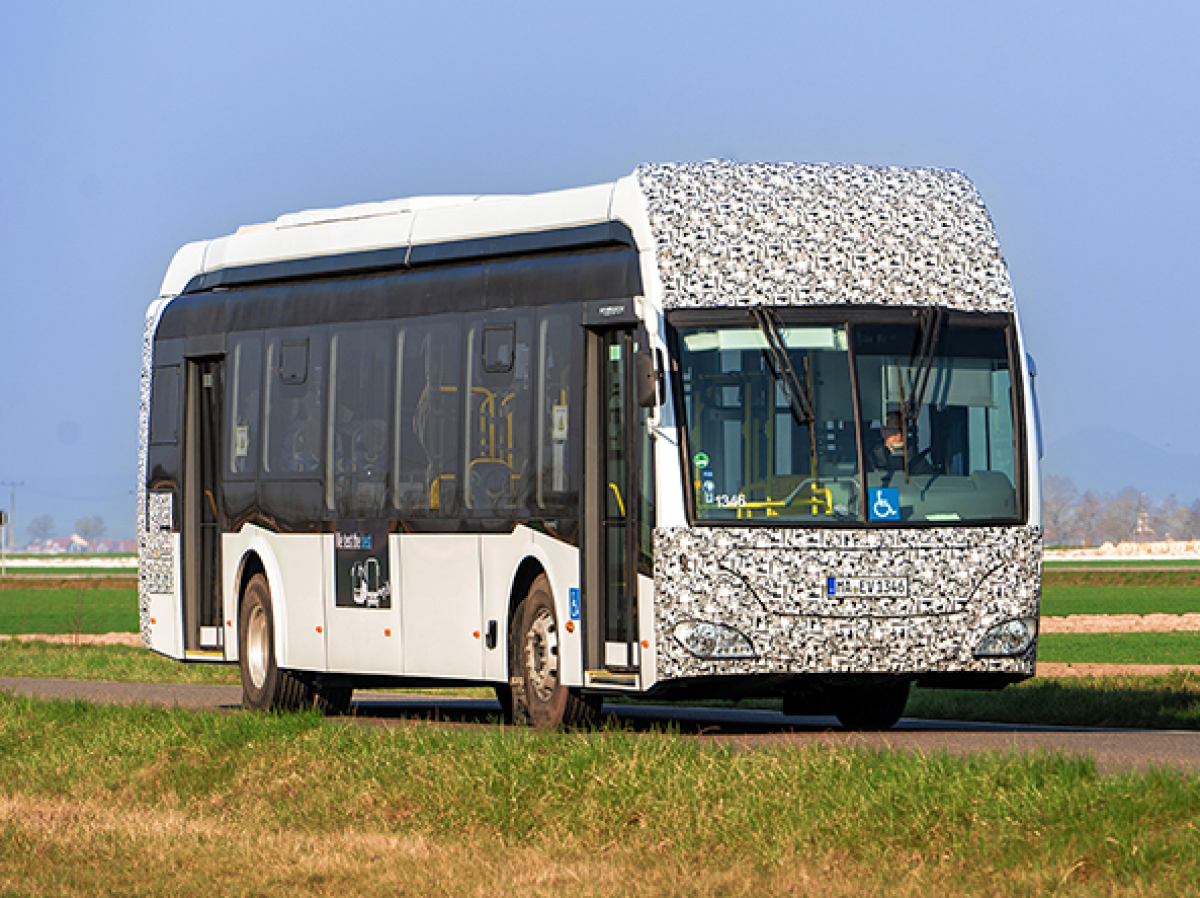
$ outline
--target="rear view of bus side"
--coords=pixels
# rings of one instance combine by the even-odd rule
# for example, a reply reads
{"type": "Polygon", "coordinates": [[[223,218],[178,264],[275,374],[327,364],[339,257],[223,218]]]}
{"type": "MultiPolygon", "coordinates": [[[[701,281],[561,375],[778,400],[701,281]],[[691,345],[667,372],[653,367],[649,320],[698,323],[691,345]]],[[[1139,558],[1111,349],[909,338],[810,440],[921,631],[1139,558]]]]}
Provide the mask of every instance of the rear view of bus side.
{"type": "Polygon", "coordinates": [[[180,660],[239,663],[248,707],[346,709],[354,688],[399,685],[492,685],[508,717],[547,727],[593,720],[605,696],[780,697],[786,713],[835,713],[847,727],[889,727],[901,716],[910,686],[996,689],[1035,672],[1041,548],[1034,391],[1007,271],[987,211],[967,178],[946,170],[715,162],[645,166],[612,184],[529,196],[419,198],[295,214],[180,249],[147,316],[143,376],[139,517],[141,629],[146,646],[180,660]]]}

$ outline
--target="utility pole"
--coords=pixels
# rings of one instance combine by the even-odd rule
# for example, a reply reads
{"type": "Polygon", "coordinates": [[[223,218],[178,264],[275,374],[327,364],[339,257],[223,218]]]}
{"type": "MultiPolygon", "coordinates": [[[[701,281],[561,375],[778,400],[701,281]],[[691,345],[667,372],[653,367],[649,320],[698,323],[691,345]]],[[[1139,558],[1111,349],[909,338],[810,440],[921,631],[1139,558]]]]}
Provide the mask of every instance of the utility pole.
{"type": "Polygon", "coordinates": [[[10,554],[13,549],[13,529],[15,525],[15,495],[16,487],[25,485],[23,482],[10,482],[0,482],[0,486],[6,486],[10,487],[10,504],[8,510],[8,519],[6,533],[2,535],[7,537],[7,547],[10,554]]]}

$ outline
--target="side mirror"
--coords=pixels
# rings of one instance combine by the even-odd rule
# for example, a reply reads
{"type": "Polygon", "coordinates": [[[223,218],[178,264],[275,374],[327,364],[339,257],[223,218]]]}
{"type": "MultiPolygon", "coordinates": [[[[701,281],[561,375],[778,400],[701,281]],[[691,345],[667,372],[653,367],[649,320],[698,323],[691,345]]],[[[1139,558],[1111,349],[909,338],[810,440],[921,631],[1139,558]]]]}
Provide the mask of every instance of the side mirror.
{"type": "Polygon", "coordinates": [[[639,406],[643,408],[651,408],[658,405],[658,385],[660,376],[655,363],[654,353],[650,348],[646,347],[638,350],[635,356],[636,395],[639,406]]]}

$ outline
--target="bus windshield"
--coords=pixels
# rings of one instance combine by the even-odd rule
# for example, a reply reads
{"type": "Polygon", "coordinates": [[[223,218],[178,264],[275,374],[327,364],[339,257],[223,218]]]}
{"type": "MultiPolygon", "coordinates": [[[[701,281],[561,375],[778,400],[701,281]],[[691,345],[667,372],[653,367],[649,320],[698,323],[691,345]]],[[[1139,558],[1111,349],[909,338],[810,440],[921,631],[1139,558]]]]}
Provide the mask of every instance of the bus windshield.
{"type": "Polygon", "coordinates": [[[694,314],[678,332],[694,508],[698,521],[757,520],[774,523],[939,523],[1016,520],[1017,447],[1009,345],[1005,328],[945,324],[934,316],[900,324],[852,322],[811,325],[749,316],[734,324],[725,314],[719,326],[693,326],[694,314]]]}

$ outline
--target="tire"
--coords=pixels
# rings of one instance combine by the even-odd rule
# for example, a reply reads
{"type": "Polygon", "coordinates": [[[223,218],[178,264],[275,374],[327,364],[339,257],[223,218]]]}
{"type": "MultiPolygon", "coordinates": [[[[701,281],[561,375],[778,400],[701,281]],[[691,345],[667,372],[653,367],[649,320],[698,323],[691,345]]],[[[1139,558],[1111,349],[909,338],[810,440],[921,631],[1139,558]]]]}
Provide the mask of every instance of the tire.
{"type": "Polygon", "coordinates": [[[243,690],[243,707],[259,711],[274,711],[293,710],[312,704],[312,690],[295,676],[278,668],[275,657],[273,612],[269,586],[263,574],[255,574],[248,583],[242,598],[239,619],[239,660],[243,690]]]}
{"type": "Polygon", "coordinates": [[[349,712],[354,688],[346,686],[317,685],[310,688],[312,706],[327,716],[343,716],[349,712]]]}
{"type": "Polygon", "coordinates": [[[593,725],[599,720],[600,702],[597,698],[585,696],[577,689],[568,688],[561,683],[559,663],[559,634],[553,598],[547,577],[543,573],[533,581],[526,596],[517,609],[511,630],[509,647],[510,669],[514,674],[511,684],[512,714],[514,721],[530,724],[540,729],[593,725]]]}
{"type": "Polygon", "coordinates": [[[879,686],[839,689],[831,698],[834,714],[846,729],[864,731],[891,729],[903,716],[910,687],[909,680],[899,683],[879,686]]]}
{"type": "Polygon", "coordinates": [[[511,725],[514,721],[513,692],[513,687],[507,684],[503,685],[496,685],[495,690],[496,698],[501,708],[501,717],[504,723],[511,725]]]}

